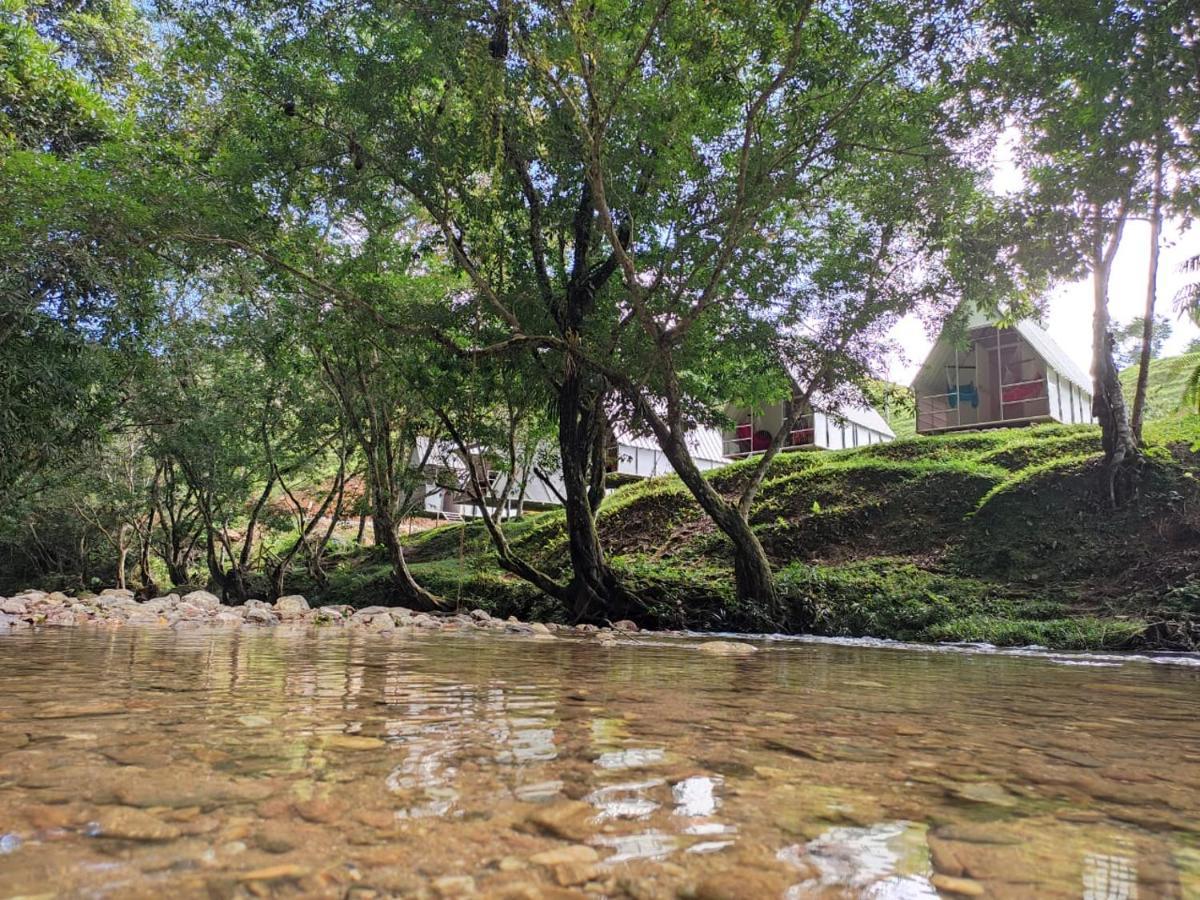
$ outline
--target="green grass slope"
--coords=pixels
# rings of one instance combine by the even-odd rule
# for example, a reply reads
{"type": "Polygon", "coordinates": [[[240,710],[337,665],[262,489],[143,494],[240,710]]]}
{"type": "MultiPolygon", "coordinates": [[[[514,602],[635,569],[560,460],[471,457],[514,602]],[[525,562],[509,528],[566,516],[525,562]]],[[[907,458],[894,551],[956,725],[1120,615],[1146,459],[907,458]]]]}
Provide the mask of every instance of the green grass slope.
{"type": "MultiPolygon", "coordinates": [[[[1073,648],[1190,647],[1200,635],[1200,416],[1147,423],[1150,444],[1137,501],[1113,512],[1102,488],[1098,429],[1052,425],[909,439],[847,451],[787,453],[775,460],[751,517],[789,601],[815,607],[818,634],[924,640],[960,640],[1073,648]]],[[[640,621],[644,626],[712,630],[752,630],[762,626],[755,610],[741,607],[732,596],[729,547],[676,478],[666,477],[625,486],[607,498],[599,518],[600,535],[612,561],[641,599],[640,621]]],[[[414,573],[424,584],[452,601],[506,615],[567,621],[565,609],[497,568],[482,526],[446,526],[414,537],[409,548],[414,573]]],[[[566,573],[568,562],[562,512],[546,512],[505,526],[513,548],[553,573],[566,573]]],[[[377,559],[353,558],[332,573],[329,602],[387,602],[387,566],[377,559]]],[[[709,474],[720,490],[733,491],[748,470],[744,461],[709,474]]]]}
{"type": "MultiPolygon", "coordinates": [[[[1155,419],[1180,415],[1186,412],[1183,401],[1188,377],[1200,364],[1200,352],[1151,360],[1147,385],[1146,419],[1155,419]]],[[[1136,364],[1123,370],[1120,374],[1123,389],[1128,400],[1132,403],[1140,366],[1136,364]]]]}

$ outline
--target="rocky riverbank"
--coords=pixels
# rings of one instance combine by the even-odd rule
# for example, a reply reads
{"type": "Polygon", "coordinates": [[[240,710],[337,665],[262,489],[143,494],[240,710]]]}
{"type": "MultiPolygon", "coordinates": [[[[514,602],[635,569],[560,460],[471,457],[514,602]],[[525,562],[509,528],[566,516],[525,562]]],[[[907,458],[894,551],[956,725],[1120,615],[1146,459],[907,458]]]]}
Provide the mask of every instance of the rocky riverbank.
{"type": "MultiPolygon", "coordinates": [[[[402,607],[373,606],[359,609],[346,605],[312,607],[303,595],[287,595],[271,603],[253,599],[242,605],[224,605],[215,594],[202,590],[139,601],[129,589],[107,589],[96,595],[71,596],[65,593],[27,590],[8,598],[0,597],[0,633],[33,627],[124,626],[162,627],[180,630],[205,627],[266,628],[277,626],[343,628],[381,634],[427,632],[484,631],[525,636],[532,639],[553,640],[559,637],[586,637],[604,645],[615,644],[619,636],[640,632],[633,621],[618,621],[605,628],[590,624],[570,625],[521,621],[514,617],[499,619],[485,611],[422,613],[402,607]]],[[[708,641],[698,646],[701,651],[721,655],[747,655],[758,651],[752,644],[727,641],[708,641]]]]}

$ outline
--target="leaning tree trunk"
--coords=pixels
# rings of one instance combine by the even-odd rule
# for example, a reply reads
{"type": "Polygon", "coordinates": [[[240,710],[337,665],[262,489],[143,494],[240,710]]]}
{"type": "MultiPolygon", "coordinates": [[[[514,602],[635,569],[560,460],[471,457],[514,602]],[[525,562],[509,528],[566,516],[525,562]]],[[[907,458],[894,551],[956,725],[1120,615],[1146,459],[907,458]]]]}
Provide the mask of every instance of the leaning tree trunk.
{"type": "Polygon", "coordinates": [[[735,588],[739,601],[753,609],[763,609],[767,622],[773,627],[807,627],[808,622],[791,622],[779,595],[766,552],[742,511],[718,492],[698,468],[686,445],[677,433],[656,430],[660,445],[675,471],[700,505],[730,542],[734,559],[735,588]]]}
{"type": "Polygon", "coordinates": [[[1131,428],[1133,439],[1137,445],[1142,446],[1142,434],[1154,332],[1154,321],[1157,292],[1157,275],[1159,263],[1163,197],[1164,164],[1161,140],[1156,146],[1154,161],[1154,180],[1150,221],[1150,252],[1148,266],[1146,300],[1138,375],[1131,417],[1131,428]]]}
{"type": "Polygon", "coordinates": [[[375,507],[372,515],[375,542],[384,547],[392,570],[394,586],[402,599],[416,609],[426,611],[440,608],[442,604],[438,598],[417,583],[408,566],[399,534],[399,525],[392,514],[390,505],[377,489],[374,493],[375,507]]]}

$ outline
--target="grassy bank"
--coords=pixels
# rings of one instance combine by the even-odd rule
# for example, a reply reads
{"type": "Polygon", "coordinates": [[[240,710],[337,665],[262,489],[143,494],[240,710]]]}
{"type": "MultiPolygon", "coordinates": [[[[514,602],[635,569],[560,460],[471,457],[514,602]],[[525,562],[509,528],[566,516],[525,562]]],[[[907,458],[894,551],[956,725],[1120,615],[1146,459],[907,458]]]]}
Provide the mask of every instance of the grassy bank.
{"type": "MultiPolygon", "coordinates": [[[[1138,501],[1113,512],[1101,489],[1099,431],[1091,427],[1044,426],[903,440],[849,451],[786,454],[775,461],[753,512],[753,525],[778,571],[782,592],[791,602],[815,604],[818,634],[1100,649],[1190,645],[1200,618],[1200,469],[1200,418],[1179,416],[1152,423],[1138,501]]],[[[729,547],[675,477],[664,477],[627,486],[610,495],[599,516],[600,536],[615,565],[644,602],[643,626],[737,631],[756,628],[758,621],[732,597],[729,547]]],[[[414,537],[409,547],[415,575],[427,586],[450,600],[521,618],[566,621],[567,613],[546,597],[497,568],[481,526],[446,526],[414,537]]],[[[551,572],[564,573],[568,563],[562,513],[548,512],[505,526],[512,546],[551,572]]],[[[388,600],[387,567],[370,556],[345,558],[332,575],[327,600],[363,604],[388,600]]],[[[747,463],[738,463],[710,474],[717,487],[730,491],[745,474],[747,463]]]]}

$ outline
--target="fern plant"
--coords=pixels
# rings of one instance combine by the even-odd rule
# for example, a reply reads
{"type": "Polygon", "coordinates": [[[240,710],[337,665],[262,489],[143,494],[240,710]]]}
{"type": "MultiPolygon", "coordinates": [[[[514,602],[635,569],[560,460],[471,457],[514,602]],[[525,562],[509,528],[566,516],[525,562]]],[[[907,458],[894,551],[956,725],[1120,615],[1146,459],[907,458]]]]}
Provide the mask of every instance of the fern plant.
{"type": "MultiPolygon", "coordinates": [[[[1181,271],[1195,276],[1193,280],[1180,289],[1175,298],[1176,308],[1181,315],[1187,315],[1200,326],[1200,253],[1185,261],[1181,266],[1181,271]]],[[[1200,362],[1187,378],[1185,389],[1184,402],[1200,411],[1200,362]]]]}

